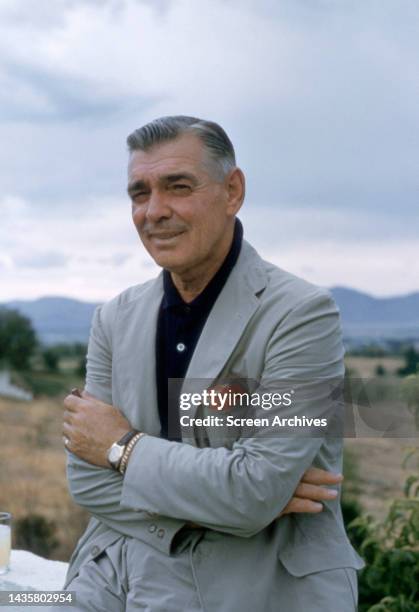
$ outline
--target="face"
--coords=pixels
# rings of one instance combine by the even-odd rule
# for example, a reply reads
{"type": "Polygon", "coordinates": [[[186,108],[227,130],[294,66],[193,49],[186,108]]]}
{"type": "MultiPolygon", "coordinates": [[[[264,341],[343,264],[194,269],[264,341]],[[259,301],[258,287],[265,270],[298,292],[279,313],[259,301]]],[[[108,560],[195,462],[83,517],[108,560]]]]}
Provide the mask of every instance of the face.
{"type": "Polygon", "coordinates": [[[244,193],[243,175],[239,169],[235,169],[223,180],[217,180],[214,174],[214,166],[202,142],[196,135],[187,134],[170,141],[155,145],[147,151],[135,151],[130,156],[128,171],[128,191],[132,204],[132,218],[141,240],[149,253],[157,264],[177,274],[186,273],[196,268],[204,268],[213,262],[225,248],[226,240],[230,236],[234,217],[241,205],[244,193]]]}

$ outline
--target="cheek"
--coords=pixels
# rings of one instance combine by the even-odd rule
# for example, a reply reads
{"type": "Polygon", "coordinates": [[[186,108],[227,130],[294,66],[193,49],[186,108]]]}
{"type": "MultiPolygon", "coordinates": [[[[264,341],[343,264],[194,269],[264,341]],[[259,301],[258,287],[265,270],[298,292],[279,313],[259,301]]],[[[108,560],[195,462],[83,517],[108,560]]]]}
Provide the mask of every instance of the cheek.
{"type": "Polygon", "coordinates": [[[140,229],[144,222],[144,212],[141,208],[135,207],[137,208],[132,208],[132,219],[135,226],[139,229],[140,229]]]}

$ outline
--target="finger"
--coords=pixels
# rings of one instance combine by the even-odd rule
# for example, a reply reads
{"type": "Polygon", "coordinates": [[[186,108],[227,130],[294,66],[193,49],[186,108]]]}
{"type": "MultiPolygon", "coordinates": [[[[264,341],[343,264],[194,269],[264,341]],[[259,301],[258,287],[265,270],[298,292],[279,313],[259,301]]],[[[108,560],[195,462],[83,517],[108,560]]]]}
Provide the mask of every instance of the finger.
{"type": "Polygon", "coordinates": [[[303,482],[315,485],[320,485],[337,484],[341,483],[343,479],[343,475],[339,473],[335,473],[318,468],[314,467],[310,467],[304,474],[301,480],[303,482]]]}
{"type": "Polygon", "coordinates": [[[78,410],[81,404],[84,400],[75,396],[71,394],[70,394],[65,397],[63,404],[64,403],[65,408],[69,411],[74,412],[78,410]]]}
{"type": "Polygon", "coordinates": [[[323,509],[323,505],[320,503],[305,499],[294,496],[287,505],[282,514],[295,513],[320,513],[323,509]]]}
{"type": "Polygon", "coordinates": [[[65,423],[63,423],[62,428],[62,435],[66,437],[71,439],[72,437],[73,429],[69,424],[65,423]]]}
{"type": "Polygon", "coordinates": [[[73,418],[74,412],[71,412],[67,410],[66,409],[63,413],[63,422],[66,423],[70,424],[73,422],[73,418]]]}
{"type": "Polygon", "coordinates": [[[304,483],[300,483],[297,488],[295,492],[295,496],[301,498],[317,501],[337,499],[338,493],[335,489],[330,489],[323,487],[304,483]]]}

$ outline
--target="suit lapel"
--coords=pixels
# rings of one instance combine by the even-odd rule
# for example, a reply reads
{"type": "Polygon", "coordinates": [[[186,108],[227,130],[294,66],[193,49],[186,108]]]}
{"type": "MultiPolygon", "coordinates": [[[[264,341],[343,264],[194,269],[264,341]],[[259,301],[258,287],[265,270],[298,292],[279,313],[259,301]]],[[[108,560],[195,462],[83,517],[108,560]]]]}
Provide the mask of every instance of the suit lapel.
{"type": "MultiPolygon", "coordinates": [[[[162,272],[138,297],[120,307],[117,324],[117,340],[114,352],[114,366],[118,372],[116,379],[121,407],[133,426],[152,435],[160,436],[160,422],[157,403],[155,345],[158,310],[163,294],[163,276],[162,272]]],[[[249,321],[259,306],[257,294],[266,287],[267,277],[261,258],[247,242],[243,241],[240,255],[209,315],[194,352],[182,388],[182,392],[199,393],[204,389],[209,387],[220,374],[243,334],[249,321]]],[[[189,416],[193,416],[192,409],[189,416]]]]}
{"type": "MultiPolygon", "coordinates": [[[[241,253],[209,315],[196,347],[187,371],[182,389],[182,393],[199,393],[210,386],[221,372],[244,332],[249,321],[259,306],[259,300],[256,295],[266,287],[267,281],[266,274],[261,259],[254,249],[247,242],[243,241],[241,253]]],[[[193,417],[194,410],[187,414],[193,417]]]]}

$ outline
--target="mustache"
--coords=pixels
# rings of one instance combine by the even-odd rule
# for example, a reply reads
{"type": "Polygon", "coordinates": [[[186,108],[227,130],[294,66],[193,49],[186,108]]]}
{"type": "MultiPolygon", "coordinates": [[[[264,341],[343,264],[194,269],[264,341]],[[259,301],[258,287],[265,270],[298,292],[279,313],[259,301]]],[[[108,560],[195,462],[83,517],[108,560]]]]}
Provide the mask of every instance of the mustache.
{"type": "Polygon", "coordinates": [[[142,231],[148,235],[158,234],[173,233],[178,233],[186,231],[187,228],[183,225],[176,224],[176,225],[170,224],[172,225],[164,224],[147,224],[147,223],[143,226],[142,231]]]}

